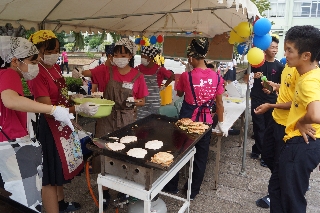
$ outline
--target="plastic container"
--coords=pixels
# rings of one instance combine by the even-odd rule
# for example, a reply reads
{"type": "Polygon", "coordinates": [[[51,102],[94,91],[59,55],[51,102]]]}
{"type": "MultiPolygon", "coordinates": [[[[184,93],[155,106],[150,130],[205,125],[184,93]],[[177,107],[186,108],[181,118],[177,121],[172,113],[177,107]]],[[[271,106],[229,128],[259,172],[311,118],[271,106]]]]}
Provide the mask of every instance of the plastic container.
{"type": "Polygon", "coordinates": [[[164,90],[160,91],[161,104],[162,106],[164,105],[171,104],[172,102],[172,85],[168,85],[170,86],[167,86],[164,90]]]}
{"type": "Polygon", "coordinates": [[[81,113],[78,113],[82,116],[85,117],[98,118],[105,117],[111,114],[112,108],[115,104],[115,102],[110,100],[98,98],[77,98],[73,100],[76,104],[81,104],[87,102],[91,102],[97,104],[95,105],[99,105],[99,108],[96,114],[92,116],[89,116],[85,114],[81,113]]]}

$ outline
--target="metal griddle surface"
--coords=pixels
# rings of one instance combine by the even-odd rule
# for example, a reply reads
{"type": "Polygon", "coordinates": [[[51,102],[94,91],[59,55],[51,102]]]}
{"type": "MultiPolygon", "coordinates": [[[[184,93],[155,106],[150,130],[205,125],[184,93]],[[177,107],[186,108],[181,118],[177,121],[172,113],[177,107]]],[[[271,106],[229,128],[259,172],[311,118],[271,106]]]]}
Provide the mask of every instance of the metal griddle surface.
{"type": "Polygon", "coordinates": [[[94,151],[97,151],[101,154],[107,156],[133,164],[146,167],[164,170],[168,170],[176,164],[202,137],[205,134],[212,128],[210,127],[204,134],[190,134],[176,126],[175,123],[177,119],[160,115],[152,114],[145,118],[141,119],[118,130],[113,132],[106,136],[99,138],[106,141],[115,141],[108,138],[111,137],[116,137],[120,138],[126,136],[137,136],[138,141],[127,144],[125,149],[120,151],[112,151],[106,148],[104,142],[95,142],[95,147],[89,144],[88,148],[94,151]],[[174,157],[174,161],[167,167],[150,162],[152,157],[159,152],[167,152],[168,150],[174,157]],[[132,148],[142,148],[148,151],[147,155],[142,159],[131,157],[125,153],[132,148]],[[151,140],[158,140],[162,141],[164,145],[158,150],[145,149],[145,143],[151,140]]]}

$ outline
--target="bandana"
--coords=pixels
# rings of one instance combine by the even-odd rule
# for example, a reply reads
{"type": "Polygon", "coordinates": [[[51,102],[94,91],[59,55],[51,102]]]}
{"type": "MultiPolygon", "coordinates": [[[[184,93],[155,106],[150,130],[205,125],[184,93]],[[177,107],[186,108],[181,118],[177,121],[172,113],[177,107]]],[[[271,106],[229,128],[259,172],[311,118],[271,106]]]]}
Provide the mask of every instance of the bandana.
{"type": "Polygon", "coordinates": [[[137,48],[134,42],[127,38],[124,38],[120,39],[117,43],[116,41],[115,46],[120,45],[122,45],[129,49],[129,51],[133,54],[131,55],[135,55],[137,50],[137,48]]]}
{"type": "Polygon", "coordinates": [[[113,55],[114,51],[114,49],[115,45],[113,44],[109,45],[105,45],[105,52],[107,56],[109,55],[113,55]]]}
{"type": "Polygon", "coordinates": [[[36,47],[30,42],[27,39],[20,37],[0,36],[0,56],[4,61],[5,63],[0,66],[4,68],[5,64],[6,63],[10,63],[13,57],[14,58],[15,57],[19,59],[20,58],[25,58],[39,53],[36,47]]]}
{"type": "Polygon", "coordinates": [[[193,39],[187,48],[187,55],[188,57],[201,58],[205,58],[208,51],[209,45],[209,43],[208,38],[202,37],[204,38],[201,38],[193,39]]]}
{"type": "Polygon", "coordinates": [[[141,52],[141,55],[144,55],[149,57],[153,59],[154,58],[159,54],[160,54],[160,50],[154,47],[149,46],[145,46],[141,52]]]}
{"type": "Polygon", "coordinates": [[[50,30],[41,30],[36,32],[30,36],[29,41],[30,41],[34,44],[37,44],[53,38],[57,38],[55,34],[50,30]]]}

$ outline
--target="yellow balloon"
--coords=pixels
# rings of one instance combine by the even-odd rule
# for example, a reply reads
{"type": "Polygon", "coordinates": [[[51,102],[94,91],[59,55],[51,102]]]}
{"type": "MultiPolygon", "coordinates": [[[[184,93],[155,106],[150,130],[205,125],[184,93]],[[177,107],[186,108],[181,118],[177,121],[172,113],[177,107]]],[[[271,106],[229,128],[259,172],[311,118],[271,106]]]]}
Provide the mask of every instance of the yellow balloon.
{"type": "Polygon", "coordinates": [[[235,43],[233,39],[230,37],[228,40],[228,41],[230,44],[234,44],[235,43]]]}
{"type": "Polygon", "coordinates": [[[239,29],[237,30],[237,34],[241,37],[245,38],[249,37],[252,33],[253,32],[253,28],[251,24],[248,22],[242,22],[235,28],[239,29]]]}
{"type": "Polygon", "coordinates": [[[230,39],[236,43],[241,43],[245,41],[245,39],[240,37],[239,33],[238,35],[238,30],[240,30],[236,27],[235,26],[234,30],[231,30],[230,35],[230,39]]]}
{"type": "Polygon", "coordinates": [[[260,49],[256,47],[251,48],[248,52],[247,55],[248,62],[252,65],[257,65],[259,64],[264,60],[265,56],[264,52],[260,49]]]}

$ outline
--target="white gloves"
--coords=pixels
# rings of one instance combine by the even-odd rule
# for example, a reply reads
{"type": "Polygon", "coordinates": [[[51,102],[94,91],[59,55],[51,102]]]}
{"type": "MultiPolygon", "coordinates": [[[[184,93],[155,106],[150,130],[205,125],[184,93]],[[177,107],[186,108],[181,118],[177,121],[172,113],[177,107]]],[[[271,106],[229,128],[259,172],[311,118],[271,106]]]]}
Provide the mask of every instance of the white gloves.
{"type": "Polygon", "coordinates": [[[81,112],[90,116],[95,115],[98,110],[99,106],[94,104],[95,103],[89,102],[84,103],[79,105],[75,105],[75,111],[79,113],[80,112],[81,112]]]}
{"type": "Polygon", "coordinates": [[[76,70],[75,68],[72,72],[72,78],[79,78],[84,77],[81,73],[81,72],[76,70]]]}
{"type": "Polygon", "coordinates": [[[164,85],[160,87],[160,91],[162,91],[167,87],[164,85]]]}
{"type": "Polygon", "coordinates": [[[74,128],[72,124],[70,119],[74,119],[74,118],[73,114],[69,113],[69,110],[70,109],[59,106],[54,106],[52,113],[50,113],[55,119],[56,120],[64,123],[70,127],[73,132],[74,130],[74,128]]]}
{"type": "Polygon", "coordinates": [[[228,129],[227,128],[223,126],[223,122],[218,122],[218,127],[221,132],[222,132],[223,136],[227,137],[228,135],[228,129]]]}

